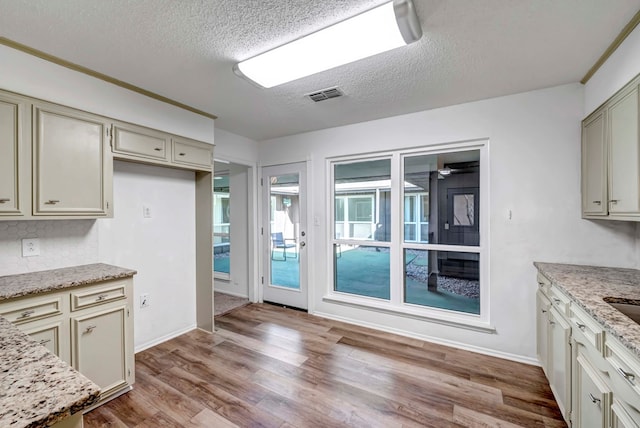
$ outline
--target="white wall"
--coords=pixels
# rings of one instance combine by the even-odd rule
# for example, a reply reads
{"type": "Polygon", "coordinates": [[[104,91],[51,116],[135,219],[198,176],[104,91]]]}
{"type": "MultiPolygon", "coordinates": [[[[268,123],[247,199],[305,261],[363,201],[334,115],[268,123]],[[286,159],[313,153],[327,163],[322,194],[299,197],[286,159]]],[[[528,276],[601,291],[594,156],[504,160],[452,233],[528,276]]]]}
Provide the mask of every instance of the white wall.
{"type": "Polygon", "coordinates": [[[114,218],[101,220],[99,230],[100,260],[115,265],[130,267],[138,271],[134,283],[134,308],[135,342],[137,349],[145,348],[177,333],[193,329],[196,325],[195,310],[195,189],[194,172],[115,161],[114,166],[114,218]],[[142,293],[149,293],[150,307],[142,309],[139,305],[139,298],[142,293]],[[143,207],[149,207],[151,218],[143,218],[143,207]]]}
{"type": "Polygon", "coordinates": [[[309,274],[312,300],[309,307],[312,312],[388,329],[401,333],[488,351],[499,355],[533,361],[535,353],[535,291],[537,286],[533,261],[590,264],[630,267],[635,265],[635,226],[625,223],[584,221],[580,217],[580,124],[583,114],[583,87],[577,83],[553,88],[319,131],[264,142],[259,145],[261,163],[265,165],[312,159],[309,186],[311,216],[322,219],[309,236],[309,257],[313,259],[309,274]],[[327,157],[476,139],[487,137],[490,141],[490,298],[491,320],[498,334],[488,334],[324,302],[322,298],[332,283],[325,251],[328,237],[326,163],[327,157]],[[513,211],[513,220],[507,220],[508,209],[513,211]]]}
{"type": "Polygon", "coordinates": [[[585,118],[599,106],[620,89],[640,72],[640,26],[638,26],[589,80],[585,85],[585,93],[584,114],[585,118]]]}

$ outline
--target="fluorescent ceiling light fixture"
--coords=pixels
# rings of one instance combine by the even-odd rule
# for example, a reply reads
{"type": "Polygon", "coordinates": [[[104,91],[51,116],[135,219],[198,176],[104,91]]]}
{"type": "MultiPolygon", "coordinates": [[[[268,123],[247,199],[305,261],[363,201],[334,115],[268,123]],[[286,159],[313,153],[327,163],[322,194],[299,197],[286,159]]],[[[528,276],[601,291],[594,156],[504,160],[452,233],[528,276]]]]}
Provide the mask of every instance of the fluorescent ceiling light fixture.
{"type": "Polygon", "coordinates": [[[382,5],[361,14],[239,63],[234,68],[234,72],[265,88],[269,88],[342,65],[352,62],[412,43],[420,39],[422,32],[413,4],[411,0],[395,0],[382,5]]]}

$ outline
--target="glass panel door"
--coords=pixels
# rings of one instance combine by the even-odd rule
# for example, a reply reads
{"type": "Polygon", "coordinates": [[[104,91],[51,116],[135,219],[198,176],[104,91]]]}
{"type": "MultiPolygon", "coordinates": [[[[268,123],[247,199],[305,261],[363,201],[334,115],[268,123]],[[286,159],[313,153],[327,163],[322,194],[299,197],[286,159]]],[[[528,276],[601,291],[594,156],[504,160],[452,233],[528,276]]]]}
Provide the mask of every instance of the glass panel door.
{"type": "Polygon", "coordinates": [[[305,248],[306,244],[306,204],[304,191],[305,173],[306,164],[302,163],[263,168],[263,178],[262,176],[264,211],[263,241],[265,248],[265,257],[263,281],[263,300],[304,309],[307,309],[306,268],[305,248]]]}

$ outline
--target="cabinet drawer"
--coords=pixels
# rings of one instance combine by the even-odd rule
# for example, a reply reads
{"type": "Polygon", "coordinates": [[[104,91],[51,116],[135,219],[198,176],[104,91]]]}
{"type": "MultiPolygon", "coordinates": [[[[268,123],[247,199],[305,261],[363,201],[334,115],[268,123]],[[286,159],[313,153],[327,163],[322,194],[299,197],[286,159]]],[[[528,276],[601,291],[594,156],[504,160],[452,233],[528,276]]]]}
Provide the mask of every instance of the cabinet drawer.
{"type": "Polygon", "coordinates": [[[572,326],[572,330],[576,340],[578,341],[582,340],[590,344],[601,353],[603,352],[604,332],[601,326],[590,316],[582,309],[572,302],[569,309],[570,313],[570,322],[572,326]]]}
{"type": "Polygon", "coordinates": [[[22,301],[3,305],[0,309],[0,314],[12,323],[18,324],[57,315],[62,314],[62,298],[59,296],[36,300],[30,299],[27,301],[22,301]]]}
{"type": "Polygon", "coordinates": [[[543,291],[544,294],[548,296],[549,294],[549,290],[551,286],[551,284],[550,280],[545,277],[544,275],[539,272],[538,272],[537,276],[537,280],[539,288],[543,291]]]}
{"type": "Polygon", "coordinates": [[[168,148],[170,144],[169,137],[165,134],[148,129],[124,125],[113,125],[113,152],[159,160],[168,160],[168,148]]]}
{"type": "Polygon", "coordinates": [[[571,300],[562,292],[555,286],[550,288],[549,296],[552,306],[556,308],[561,314],[565,316],[569,316],[569,308],[571,300]]]}
{"type": "Polygon", "coordinates": [[[174,163],[202,167],[208,170],[211,170],[212,164],[212,152],[211,150],[212,146],[206,147],[208,146],[202,143],[192,142],[173,140],[173,149],[172,160],[174,163]]]}
{"type": "Polygon", "coordinates": [[[92,288],[88,290],[80,290],[71,293],[71,311],[74,311],[119,300],[126,298],[126,284],[123,282],[119,282],[111,285],[98,288],[92,288]]]}
{"type": "Polygon", "coordinates": [[[620,399],[640,409],[640,360],[615,339],[607,337],[605,341],[605,357],[611,366],[610,375],[614,388],[620,399]]]}

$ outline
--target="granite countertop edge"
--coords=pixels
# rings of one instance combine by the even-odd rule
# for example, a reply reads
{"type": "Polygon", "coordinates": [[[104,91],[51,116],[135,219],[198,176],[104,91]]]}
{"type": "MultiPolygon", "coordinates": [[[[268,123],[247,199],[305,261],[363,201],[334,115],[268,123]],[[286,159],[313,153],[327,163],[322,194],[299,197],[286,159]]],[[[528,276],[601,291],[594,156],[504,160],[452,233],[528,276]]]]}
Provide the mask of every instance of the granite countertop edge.
{"type": "Polygon", "coordinates": [[[94,283],[117,279],[131,277],[138,271],[102,263],[90,264],[56,269],[12,275],[0,276],[0,301],[26,296],[66,289],[94,283]]]}
{"type": "Polygon", "coordinates": [[[640,326],[629,318],[603,300],[604,297],[615,298],[616,302],[637,304],[640,299],[640,270],[625,268],[620,268],[540,262],[534,262],[534,266],[548,279],[582,309],[594,318],[603,328],[606,333],[613,336],[640,359],[640,326]]]}

